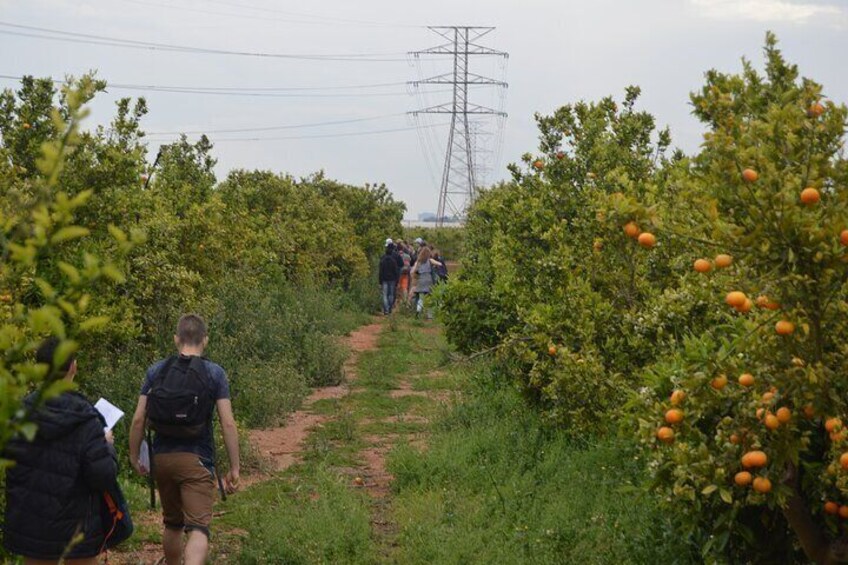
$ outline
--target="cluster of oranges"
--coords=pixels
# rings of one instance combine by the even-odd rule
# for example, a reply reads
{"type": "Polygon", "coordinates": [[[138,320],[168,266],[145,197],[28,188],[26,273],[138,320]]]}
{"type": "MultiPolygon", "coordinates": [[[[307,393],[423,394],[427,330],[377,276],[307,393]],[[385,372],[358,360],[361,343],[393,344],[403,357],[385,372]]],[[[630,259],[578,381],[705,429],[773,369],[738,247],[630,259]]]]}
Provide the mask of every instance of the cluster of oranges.
{"type": "Polygon", "coordinates": [[[727,254],[719,254],[714,258],[713,263],[706,259],[701,258],[696,260],[694,263],[694,271],[704,274],[708,273],[713,269],[713,265],[718,269],[728,268],[732,264],[733,260],[732,256],[727,254]]]}
{"type": "Polygon", "coordinates": [[[756,492],[764,494],[772,491],[772,483],[767,477],[759,476],[754,476],[751,471],[764,468],[768,462],[768,458],[765,452],[758,450],[753,450],[744,453],[741,459],[741,465],[745,470],[737,472],[734,478],[735,484],[741,487],[746,487],[750,485],[756,492]]]}
{"type": "Polygon", "coordinates": [[[657,239],[655,235],[649,232],[642,232],[639,226],[635,222],[631,221],[623,226],[623,230],[626,236],[633,239],[636,239],[639,245],[648,249],[652,248],[657,244],[657,239]]]}

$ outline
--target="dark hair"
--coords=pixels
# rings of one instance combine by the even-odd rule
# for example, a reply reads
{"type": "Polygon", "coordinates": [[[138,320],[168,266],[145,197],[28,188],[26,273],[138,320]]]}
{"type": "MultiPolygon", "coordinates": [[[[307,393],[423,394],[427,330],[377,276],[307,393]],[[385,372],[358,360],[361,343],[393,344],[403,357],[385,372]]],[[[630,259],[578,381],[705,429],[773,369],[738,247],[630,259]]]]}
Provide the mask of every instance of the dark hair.
{"type": "Polygon", "coordinates": [[[60,339],[56,337],[50,337],[41,342],[36,352],[36,363],[48,365],[49,369],[48,378],[64,377],[70,369],[76,358],[75,354],[70,354],[61,366],[55,366],[55,357],[56,351],[61,343],[60,339]]]}
{"type": "Polygon", "coordinates": [[[176,333],[178,339],[181,345],[195,346],[199,346],[203,344],[203,340],[207,337],[207,326],[202,317],[196,314],[184,314],[178,321],[176,333]]]}

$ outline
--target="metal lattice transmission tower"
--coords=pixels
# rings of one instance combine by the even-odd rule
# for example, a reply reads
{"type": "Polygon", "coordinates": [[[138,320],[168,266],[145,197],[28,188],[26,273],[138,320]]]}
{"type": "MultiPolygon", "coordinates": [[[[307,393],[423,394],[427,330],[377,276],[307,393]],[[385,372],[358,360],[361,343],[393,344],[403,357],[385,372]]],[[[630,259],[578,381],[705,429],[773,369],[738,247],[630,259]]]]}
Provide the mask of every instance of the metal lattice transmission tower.
{"type": "Polygon", "coordinates": [[[441,181],[438,209],[438,224],[442,225],[445,219],[463,220],[468,207],[473,201],[477,192],[478,166],[475,150],[475,126],[470,117],[496,116],[505,119],[504,112],[470,102],[469,87],[478,86],[488,86],[507,89],[508,83],[470,72],[471,58],[475,56],[493,56],[507,58],[509,54],[477,44],[478,39],[494,31],[494,27],[452,26],[437,26],[428,28],[449,42],[411,54],[417,58],[426,55],[444,56],[449,55],[453,57],[453,71],[412,82],[413,88],[423,84],[452,85],[453,98],[451,102],[417,110],[412,114],[450,114],[450,126],[441,181]]]}

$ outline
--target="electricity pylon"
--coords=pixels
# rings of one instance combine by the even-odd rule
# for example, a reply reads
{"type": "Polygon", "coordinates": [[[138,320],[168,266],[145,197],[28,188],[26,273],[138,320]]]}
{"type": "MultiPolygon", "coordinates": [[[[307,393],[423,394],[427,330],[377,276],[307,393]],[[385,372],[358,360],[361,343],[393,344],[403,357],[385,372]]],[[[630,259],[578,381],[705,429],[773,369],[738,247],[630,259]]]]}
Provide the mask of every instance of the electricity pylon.
{"type": "Polygon", "coordinates": [[[473,201],[477,192],[476,177],[476,163],[472,132],[468,116],[489,115],[506,117],[506,113],[473,103],[469,99],[469,86],[486,85],[506,89],[507,83],[473,73],[469,69],[471,56],[494,56],[508,58],[508,53],[492,49],[476,43],[479,39],[493,31],[494,27],[450,26],[434,26],[429,29],[446,39],[449,43],[410,53],[417,58],[423,55],[452,55],[454,68],[449,72],[410,83],[415,87],[424,84],[445,84],[452,85],[454,99],[450,102],[418,110],[412,114],[449,114],[451,119],[444,166],[442,175],[438,208],[438,226],[442,225],[446,217],[459,220],[464,219],[467,208],[473,201]]]}

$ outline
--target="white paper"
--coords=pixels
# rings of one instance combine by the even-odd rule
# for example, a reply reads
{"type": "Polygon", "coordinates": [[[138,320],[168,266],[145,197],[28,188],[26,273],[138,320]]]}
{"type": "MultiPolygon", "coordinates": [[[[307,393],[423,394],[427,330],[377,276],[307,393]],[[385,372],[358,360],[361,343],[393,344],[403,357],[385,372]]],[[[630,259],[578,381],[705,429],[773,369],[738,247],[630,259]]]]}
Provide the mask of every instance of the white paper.
{"type": "Polygon", "coordinates": [[[139,458],[139,465],[143,468],[149,471],[151,467],[150,466],[150,454],[149,447],[146,440],[142,440],[140,447],[139,458]]]}
{"type": "Polygon", "coordinates": [[[103,398],[100,398],[94,406],[104,418],[106,422],[106,430],[111,430],[120,419],[124,416],[124,412],[103,398]]]}

